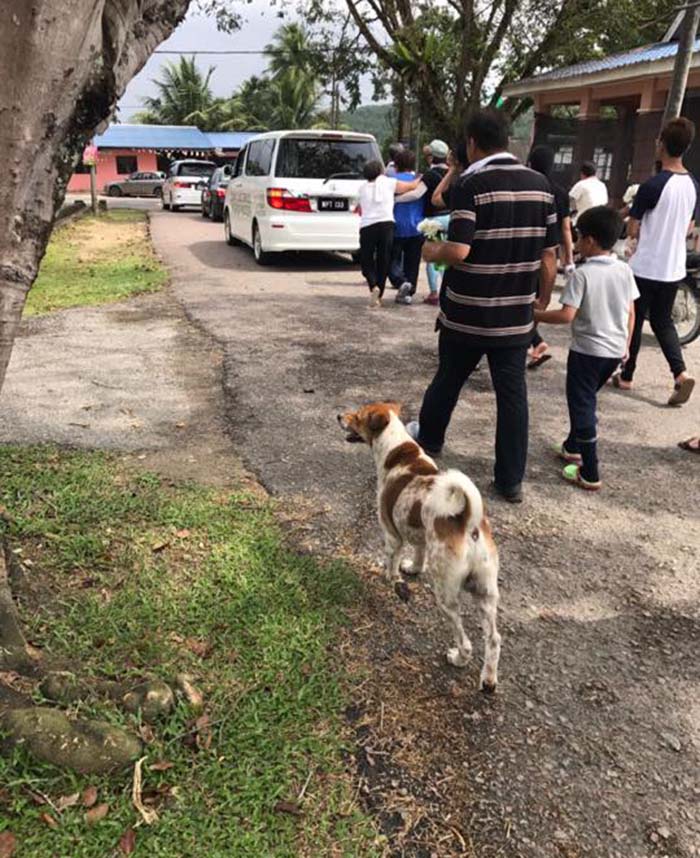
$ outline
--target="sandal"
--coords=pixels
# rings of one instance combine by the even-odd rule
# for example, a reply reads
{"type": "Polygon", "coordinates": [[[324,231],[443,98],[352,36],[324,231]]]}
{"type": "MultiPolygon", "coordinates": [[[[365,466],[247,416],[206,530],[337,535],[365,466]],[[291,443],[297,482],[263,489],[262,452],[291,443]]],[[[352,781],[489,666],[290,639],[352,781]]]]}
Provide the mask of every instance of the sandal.
{"type": "Polygon", "coordinates": [[[568,482],[582,489],[589,491],[599,491],[602,487],[602,481],[591,482],[584,479],[580,473],[580,466],[576,464],[570,464],[565,467],[562,472],[563,478],[568,482]]]}
{"type": "Polygon", "coordinates": [[[687,402],[691,395],[695,385],[695,379],[691,377],[687,377],[679,382],[675,382],[673,392],[669,398],[668,403],[669,406],[679,406],[687,402]]]}
{"type": "Polygon", "coordinates": [[[678,446],[682,449],[691,453],[700,454],[700,436],[694,436],[678,443],[678,446]]]}
{"type": "Polygon", "coordinates": [[[620,373],[615,373],[612,377],[612,384],[615,388],[620,390],[627,391],[631,389],[633,385],[630,381],[623,380],[620,373]]]}
{"type": "Polygon", "coordinates": [[[552,359],[552,355],[548,353],[544,353],[538,357],[531,359],[527,364],[527,369],[532,370],[536,369],[545,363],[552,359]]]}
{"type": "Polygon", "coordinates": [[[578,465],[582,465],[582,454],[569,452],[565,447],[564,443],[553,445],[552,450],[560,459],[566,462],[578,465]]]}

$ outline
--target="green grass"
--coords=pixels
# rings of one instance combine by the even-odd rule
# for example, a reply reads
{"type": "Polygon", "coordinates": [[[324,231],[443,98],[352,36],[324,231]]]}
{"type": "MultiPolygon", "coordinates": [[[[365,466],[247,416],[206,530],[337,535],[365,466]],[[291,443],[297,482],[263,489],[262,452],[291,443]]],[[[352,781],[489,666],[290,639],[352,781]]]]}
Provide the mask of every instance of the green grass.
{"type": "Polygon", "coordinates": [[[167,281],[167,273],[155,256],[144,228],[146,217],[144,212],[126,209],[121,209],[108,212],[97,217],[87,216],[55,230],[50,241],[37,279],[28,296],[24,316],[40,315],[56,310],[75,306],[96,305],[121,300],[135,294],[157,290],[167,281]]]}
{"type": "MultiPolygon", "coordinates": [[[[4,528],[33,564],[30,568],[48,594],[22,616],[32,643],[77,665],[81,674],[119,678],[153,675],[166,679],[183,670],[197,675],[214,733],[210,748],[193,749],[181,739],[195,718],[182,702],[169,718],[155,727],[155,739],[145,750],[149,761],[168,760],[174,767],[161,773],[144,769],[146,790],[162,789],[167,798],[155,826],[138,828],[135,855],[153,858],[271,858],[375,856],[374,831],[353,803],[342,760],[341,716],[345,700],[334,648],[344,608],[359,596],[356,578],[343,564],[326,564],[291,552],[268,504],[251,494],[225,494],[193,485],[175,484],[136,469],[118,456],[34,447],[0,446],[0,502],[15,520],[4,528]],[[311,772],[301,818],[274,811],[277,800],[294,800],[311,772]],[[212,649],[205,659],[188,649],[187,637],[205,641],[212,649]]],[[[0,829],[10,829],[18,839],[17,857],[104,858],[113,855],[121,834],[139,820],[130,798],[131,770],[102,778],[75,775],[36,762],[17,750],[12,758],[0,758],[0,829]],[[56,799],[83,789],[95,784],[111,809],[104,820],[89,828],[78,806],[65,810],[55,831],[39,820],[48,807],[32,803],[28,788],[56,799]]],[[[138,720],[106,703],[82,703],[77,714],[105,718],[130,729],[138,729],[138,720]]]]}

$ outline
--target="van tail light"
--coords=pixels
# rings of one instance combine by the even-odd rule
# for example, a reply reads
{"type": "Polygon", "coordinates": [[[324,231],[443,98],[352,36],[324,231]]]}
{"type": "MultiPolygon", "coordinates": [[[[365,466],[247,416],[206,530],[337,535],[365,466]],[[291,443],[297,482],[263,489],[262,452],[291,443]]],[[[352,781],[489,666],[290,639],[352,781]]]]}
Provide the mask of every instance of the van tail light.
{"type": "Polygon", "coordinates": [[[221,188],[217,188],[219,189],[216,189],[216,196],[220,198],[224,198],[225,196],[225,190],[221,188]]]}
{"type": "Polygon", "coordinates": [[[269,188],[267,191],[267,204],[272,208],[278,210],[302,212],[311,213],[311,208],[309,197],[299,197],[295,196],[285,189],[281,188],[269,188]]]}
{"type": "Polygon", "coordinates": [[[186,182],[176,180],[176,181],[173,182],[173,187],[178,188],[186,188],[190,187],[190,184],[186,182]]]}

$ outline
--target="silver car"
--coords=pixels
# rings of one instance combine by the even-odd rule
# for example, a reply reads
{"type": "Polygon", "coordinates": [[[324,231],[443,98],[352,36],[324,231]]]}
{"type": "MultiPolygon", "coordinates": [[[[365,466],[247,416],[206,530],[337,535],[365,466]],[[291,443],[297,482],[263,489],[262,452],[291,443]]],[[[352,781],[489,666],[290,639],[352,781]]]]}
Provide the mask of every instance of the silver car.
{"type": "Polygon", "coordinates": [[[112,197],[129,196],[149,196],[160,197],[162,193],[162,187],[165,180],[165,174],[161,172],[137,172],[131,174],[123,180],[110,182],[105,186],[104,193],[112,197]]]}

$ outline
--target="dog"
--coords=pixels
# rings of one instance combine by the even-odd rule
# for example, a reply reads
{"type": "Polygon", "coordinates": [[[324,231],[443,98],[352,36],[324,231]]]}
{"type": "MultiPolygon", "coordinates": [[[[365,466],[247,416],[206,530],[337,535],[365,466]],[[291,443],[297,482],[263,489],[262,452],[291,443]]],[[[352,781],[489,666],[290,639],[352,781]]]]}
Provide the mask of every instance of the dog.
{"type": "Polygon", "coordinates": [[[501,640],[496,621],[499,598],[498,585],[498,555],[479,490],[468,477],[454,469],[441,472],[435,463],[410,436],[400,418],[401,405],[391,402],[376,402],[337,416],[348,441],[367,443],[372,449],[377,469],[378,516],[384,537],[385,551],[385,575],[401,599],[407,601],[411,592],[401,574],[428,574],[439,609],[447,618],[454,634],[455,646],[447,651],[447,661],[457,667],[465,667],[471,657],[472,645],[463,627],[460,611],[460,595],[463,590],[470,592],[479,611],[484,637],[484,660],[479,682],[480,689],[489,694],[496,689],[501,640]],[[406,545],[413,547],[413,559],[402,563],[402,551],[406,545]]]}

